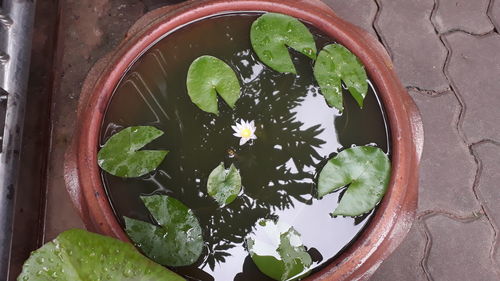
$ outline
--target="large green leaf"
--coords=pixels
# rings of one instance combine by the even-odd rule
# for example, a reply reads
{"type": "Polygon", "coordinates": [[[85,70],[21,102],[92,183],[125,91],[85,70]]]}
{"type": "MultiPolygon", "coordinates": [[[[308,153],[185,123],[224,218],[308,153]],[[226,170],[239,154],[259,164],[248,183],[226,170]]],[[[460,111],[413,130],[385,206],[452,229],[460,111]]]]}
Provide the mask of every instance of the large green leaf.
{"type": "Polygon", "coordinates": [[[28,260],[24,264],[22,272],[18,277],[17,281],[93,281],[97,280],[116,281],[179,281],[185,279],[144,257],[131,245],[118,240],[77,229],[73,229],[60,234],[57,238],[32,253],[28,260]]]}
{"type": "Polygon", "coordinates": [[[355,217],[368,212],[374,208],[380,201],[386,192],[390,176],[391,165],[387,155],[379,148],[368,146],[359,146],[344,150],[332,159],[330,159],[320,173],[318,187],[318,197],[322,197],[329,193],[340,189],[348,185],[348,187],[339,204],[332,215],[339,215],[355,217]]]}
{"type": "Polygon", "coordinates": [[[314,67],[314,75],[328,104],[342,111],[343,109],[342,86],[341,80],[343,81],[351,94],[362,108],[364,99],[367,93],[368,88],[367,75],[363,65],[356,56],[343,46],[338,44],[326,45],[320,52],[314,67]]]}
{"type": "Polygon", "coordinates": [[[125,217],[126,231],[129,236],[144,253],[150,258],[163,265],[170,266],[184,266],[192,264],[198,259],[201,254],[204,243],[200,224],[192,211],[182,203],[176,199],[166,195],[142,196],[142,200],[159,226],[141,221],[125,217]]]}
{"type": "Polygon", "coordinates": [[[305,276],[309,273],[312,262],[311,258],[302,244],[299,233],[292,227],[280,222],[276,222],[272,220],[262,220],[257,223],[255,233],[246,238],[247,247],[252,259],[261,272],[274,279],[282,281],[298,279],[305,276]]]}
{"type": "Polygon", "coordinates": [[[312,59],[316,59],[317,50],[313,36],[306,26],[298,20],[290,16],[281,14],[272,13],[268,13],[263,15],[253,22],[250,33],[252,46],[261,61],[276,71],[283,73],[297,73],[287,47],[289,47],[307,56],[312,59]]]}
{"type": "Polygon", "coordinates": [[[219,114],[218,107],[217,94],[219,94],[228,105],[233,109],[241,94],[241,90],[238,78],[232,68],[223,61],[213,56],[202,56],[193,61],[188,71],[187,80],[187,84],[188,94],[193,102],[202,110],[210,113],[219,114]]]}
{"type": "Polygon", "coordinates": [[[210,174],[208,179],[207,186],[208,194],[214,198],[218,202],[220,206],[224,206],[234,201],[238,195],[241,190],[241,177],[239,172],[232,163],[230,167],[227,171],[222,163],[214,169],[210,174]]]}
{"type": "Polygon", "coordinates": [[[158,167],[169,151],[161,150],[139,150],[152,141],[163,135],[163,132],[151,126],[138,126],[136,127],[129,127],[110,137],[98,154],[98,163],[101,168],[107,172],[115,176],[128,178],[139,177],[152,171],[158,167]]]}

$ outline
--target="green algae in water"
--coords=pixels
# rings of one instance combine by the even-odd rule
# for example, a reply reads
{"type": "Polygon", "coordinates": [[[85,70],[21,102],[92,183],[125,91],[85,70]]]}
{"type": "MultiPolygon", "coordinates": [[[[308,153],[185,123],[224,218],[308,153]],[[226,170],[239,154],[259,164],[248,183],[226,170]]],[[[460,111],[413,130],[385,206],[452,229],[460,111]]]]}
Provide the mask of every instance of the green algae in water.
{"type": "MultiPolygon", "coordinates": [[[[215,17],[195,22],[170,34],[153,46],[132,66],[117,88],[102,126],[101,139],[102,143],[113,134],[128,126],[154,126],[166,133],[147,145],[145,149],[170,149],[169,155],[154,173],[135,179],[124,179],[101,173],[114,212],[123,225],[123,216],[154,223],[139,197],[155,194],[166,194],[179,200],[195,212],[202,228],[205,244],[201,258],[194,265],[172,269],[192,280],[271,280],[260,272],[252,261],[244,245],[245,239],[259,219],[277,218],[295,228],[313,259],[312,272],[317,271],[327,264],[353,241],[370,219],[372,213],[359,218],[330,217],[331,211],[337,207],[340,193],[327,194],[321,201],[315,198],[317,175],[334,153],[354,145],[374,144],[388,153],[390,145],[384,115],[374,89],[371,85],[362,110],[344,88],[344,111],[341,116],[336,109],[328,107],[313,76],[313,61],[304,55],[290,51],[298,74],[281,74],[265,66],[252,50],[249,36],[250,26],[259,14],[235,14],[215,17]],[[219,98],[219,116],[204,112],[191,102],[186,89],[186,77],[190,64],[201,55],[212,55],[224,61],[236,71],[242,87],[242,94],[233,110],[219,98]],[[243,189],[239,196],[230,204],[222,208],[207,192],[207,180],[210,173],[222,160],[227,168],[233,163],[241,173],[243,189]],[[241,147],[230,126],[242,119],[255,121],[257,139],[241,147]]],[[[316,29],[309,27],[314,36],[318,49],[335,42],[316,29]]]]}

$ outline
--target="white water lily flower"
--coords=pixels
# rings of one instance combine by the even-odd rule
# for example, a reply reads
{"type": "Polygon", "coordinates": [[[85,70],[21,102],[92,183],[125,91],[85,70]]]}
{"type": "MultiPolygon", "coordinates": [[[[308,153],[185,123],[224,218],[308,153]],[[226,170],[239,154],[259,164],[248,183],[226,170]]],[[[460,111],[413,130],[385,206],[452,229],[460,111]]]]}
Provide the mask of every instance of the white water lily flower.
{"type": "Polygon", "coordinates": [[[248,122],[244,120],[240,120],[242,121],[239,123],[237,121],[235,126],[231,126],[235,132],[233,135],[240,138],[240,146],[243,145],[249,141],[257,138],[255,134],[256,128],[254,122],[255,121],[248,122]]]}

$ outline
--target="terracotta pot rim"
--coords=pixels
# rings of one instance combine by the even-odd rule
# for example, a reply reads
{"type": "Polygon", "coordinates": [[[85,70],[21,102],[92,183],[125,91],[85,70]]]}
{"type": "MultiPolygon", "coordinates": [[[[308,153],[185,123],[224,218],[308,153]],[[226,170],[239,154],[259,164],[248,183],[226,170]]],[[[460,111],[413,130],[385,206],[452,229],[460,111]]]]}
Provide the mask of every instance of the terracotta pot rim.
{"type": "Polygon", "coordinates": [[[150,47],[176,29],[198,20],[216,15],[241,12],[277,12],[291,15],[312,24],[354,52],[364,64],[373,82],[384,105],[390,128],[392,142],[392,175],[388,191],[374,216],[354,243],[329,265],[309,278],[313,279],[338,280],[364,279],[371,275],[381,262],[399,243],[409,230],[416,210],[417,194],[418,167],[423,138],[420,117],[412,100],[397,78],[389,58],[378,42],[367,33],[340,19],[330,10],[316,1],[290,1],[253,0],[231,1],[216,0],[194,2],[178,5],[177,9],[159,15],[135,34],[126,39],[117,49],[115,53],[106,58],[88,78],[82,91],[82,99],[80,105],[76,132],[71,146],[66,156],[66,184],[72,198],[88,228],[98,232],[116,237],[125,241],[129,240],[116,218],[105,192],[97,163],[97,154],[101,125],[108,105],[116,87],[130,66],[150,47]]]}

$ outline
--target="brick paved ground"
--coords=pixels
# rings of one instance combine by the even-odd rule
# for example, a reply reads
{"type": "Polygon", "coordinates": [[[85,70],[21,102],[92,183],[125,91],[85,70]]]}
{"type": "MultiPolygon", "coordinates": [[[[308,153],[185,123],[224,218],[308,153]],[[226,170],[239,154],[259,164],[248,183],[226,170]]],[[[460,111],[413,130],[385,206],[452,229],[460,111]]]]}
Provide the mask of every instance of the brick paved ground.
{"type": "Polygon", "coordinates": [[[416,102],[422,114],[425,133],[425,146],[421,169],[418,218],[407,238],[391,257],[384,262],[372,278],[373,281],[405,280],[468,281],[481,281],[500,280],[500,138],[500,16],[500,0],[494,0],[325,0],[338,15],[376,34],[389,52],[401,79],[416,102]]]}
{"type": "MultiPolygon", "coordinates": [[[[418,218],[406,239],[393,255],[384,262],[373,277],[372,281],[411,281],[415,280],[458,281],[500,280],[500,143],[500,23],[500,0],[323,0],[342,17],[364,28],[380,39],[390,54],[401,79],[416,102],[422,113],[426,138],[421,170],[418,218]]],[[[71,209],[62,180],[62,157],[74,125],[75,108],[81,84],[88,70],[102,54],[108,52],[122,37],[129,26],[149,7],[156,6],[161,0],[91,0],[87,1],[67,0],[60,3],[62,12],[56,67],[52,113],[53,130],[52,145],[48,168],[46,240],[52,239],[57,233],[68,228],[82,226],[71,209]]]]}

